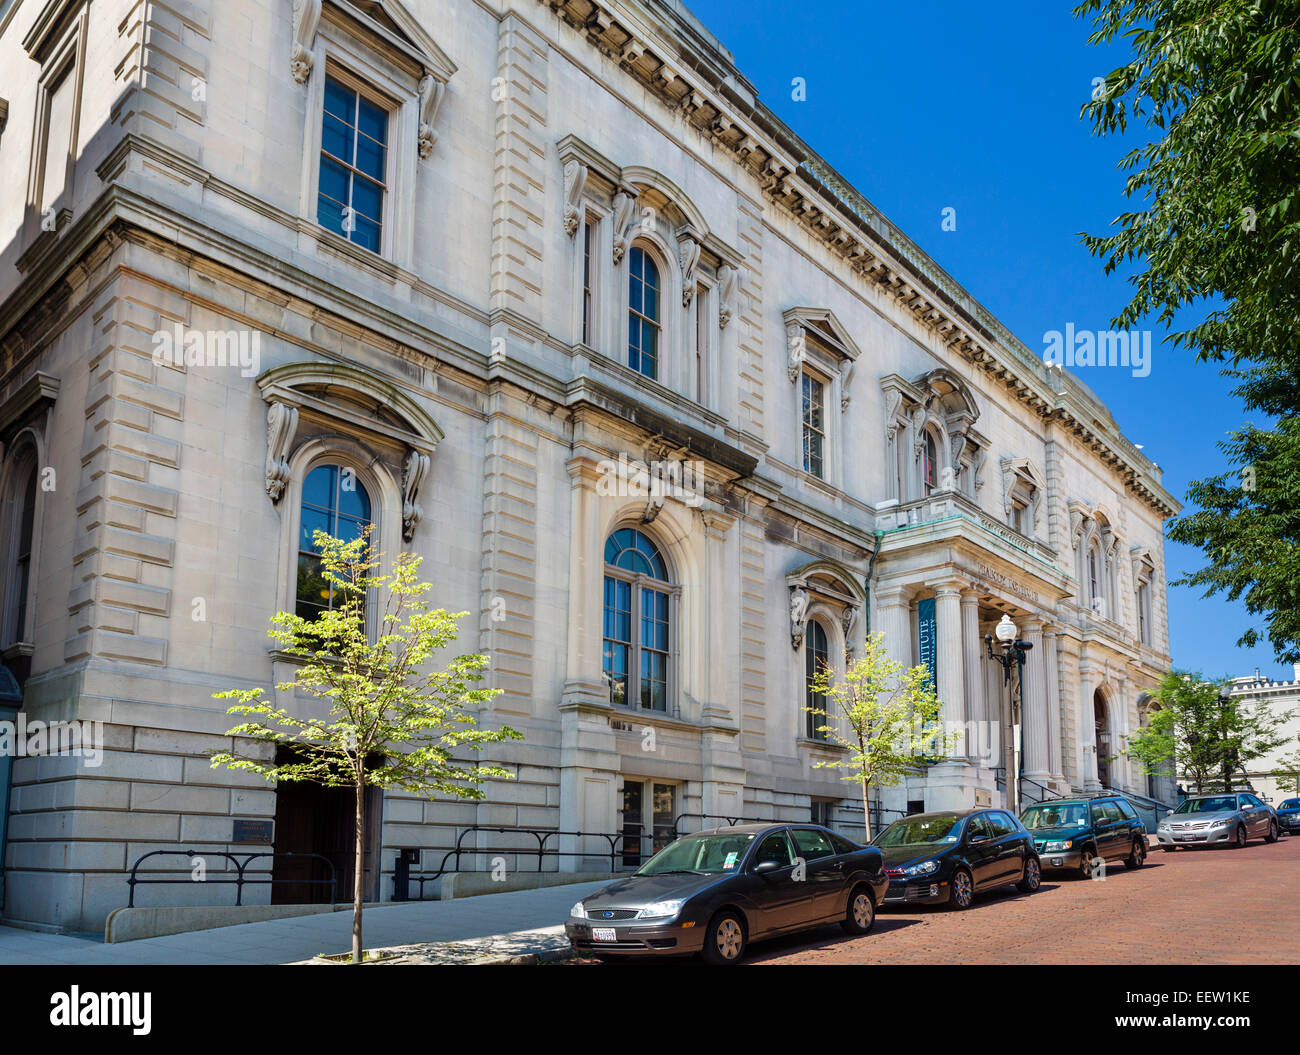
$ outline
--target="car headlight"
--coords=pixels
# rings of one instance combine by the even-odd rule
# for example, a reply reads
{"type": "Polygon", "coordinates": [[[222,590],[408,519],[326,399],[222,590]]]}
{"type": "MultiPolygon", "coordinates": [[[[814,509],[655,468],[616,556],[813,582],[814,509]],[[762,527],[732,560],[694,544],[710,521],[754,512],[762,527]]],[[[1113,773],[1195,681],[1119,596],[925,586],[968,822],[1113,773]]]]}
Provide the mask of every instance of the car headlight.
{"type": "Polygon", "coordinates": [[[938,870],[940,864],[936,861],[931,859],[910,867],[904,870],[904,875],[925,875],[930,874],[938,870]]]}
{"type": "Polygon", "coordinates": [[[1044,852],[1052,853],[1053,852],[1062,852],[1070,849],[1073,844],[1073,840],[1062,840],[1058,841],[1049,841],[1045,843],[1044,852]]]}
{"type": "Polygon", "coordinates": [[[586,915],[583,902],[579,901],[573,905],[570,911],[570,917],[582,919],[586,915]]]}
{"type": "Polygon", "coordinates": [[[1212,829],[1221,829],[1229,827],[1235,822],[1231,819],[1223,819],[1212,822],[1212,829]]]}
{"type": "Polygon", "coordinates": [[[681,910],[687,899],[669,899],[652,903],[639,910],[635,918],[644,919],[670,918],[676,916],[681,910]]]}

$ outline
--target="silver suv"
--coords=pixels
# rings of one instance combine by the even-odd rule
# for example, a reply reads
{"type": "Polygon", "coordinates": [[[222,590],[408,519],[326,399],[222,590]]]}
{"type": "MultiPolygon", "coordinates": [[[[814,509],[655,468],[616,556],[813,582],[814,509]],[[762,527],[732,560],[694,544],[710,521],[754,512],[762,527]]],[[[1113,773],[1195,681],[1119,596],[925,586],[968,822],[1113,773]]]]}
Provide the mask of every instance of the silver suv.
{"type": "Polygon", "coordinates": [[[1279,834],[1277,820],[1273,810],[1251,793],[1231,792],[1189,797],[1160,821],[1157,830],[1159,846],[1166,852],[1172,852],[1179,846],[1202,846],[1210,844],[1226,844],[1241,848],[1252,838],[1260,838],[1269,843],[1277,841],[1279,834]]]}

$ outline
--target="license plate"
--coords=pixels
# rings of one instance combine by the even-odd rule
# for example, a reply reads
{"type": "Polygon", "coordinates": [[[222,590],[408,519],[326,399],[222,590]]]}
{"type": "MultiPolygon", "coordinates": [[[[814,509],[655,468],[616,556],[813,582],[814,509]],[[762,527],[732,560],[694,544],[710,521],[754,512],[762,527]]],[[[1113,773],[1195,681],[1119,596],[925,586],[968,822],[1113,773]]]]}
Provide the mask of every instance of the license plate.
{"type": "Polygon", "coordinates": [[[593,940],[597,942],[617,942],[616,932],[614,928],[593,928],[593,940]]]}

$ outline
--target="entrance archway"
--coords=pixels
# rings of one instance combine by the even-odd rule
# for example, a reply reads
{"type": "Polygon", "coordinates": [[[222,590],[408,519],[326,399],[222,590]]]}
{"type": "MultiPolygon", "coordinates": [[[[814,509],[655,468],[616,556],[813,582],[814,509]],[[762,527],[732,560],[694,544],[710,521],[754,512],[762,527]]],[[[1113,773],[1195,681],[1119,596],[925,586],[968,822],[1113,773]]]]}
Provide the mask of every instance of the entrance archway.
{"type": "Polygon", "coordinates": [[[1111,740],[1107,706],[1103,692],[1099,687],[1094,693],[1094,719],[1098,782],[1105,788],[1111,787],[1111,779],[1109,759],[1111,752],[1111,740]]]}

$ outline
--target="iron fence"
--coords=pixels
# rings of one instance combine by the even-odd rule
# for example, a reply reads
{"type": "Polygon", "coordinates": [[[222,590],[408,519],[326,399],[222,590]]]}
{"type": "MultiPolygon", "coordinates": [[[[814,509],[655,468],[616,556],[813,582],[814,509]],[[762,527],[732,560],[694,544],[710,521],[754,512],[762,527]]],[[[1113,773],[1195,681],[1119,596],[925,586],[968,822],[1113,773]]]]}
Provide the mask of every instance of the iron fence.
{"type": "Polygon", "coordinates": [[[136,887],[142,885],[234,885],[236,889],[236,906],[242,906],[243,887],[292,883],[310,885],[328,885],[330,889],[330,902],[332,909],[337,903],[337,878],[333,862],[323,855],[312,853],[284,852],[259,852],[240,855],[221,851],[155,850],[143,855],[133,863],[127,882],[129,887],[128,907],[133,908],[136,887]],[[192,863],[194,859],[223,858],[231,863],[236,871],[234,878],[207,878],[206,871],[202,880],[187,878],[140,878],[138,874],[141,864],[148,859],[162,856],[188,857],[192,863]],[[322,862],[329,871],[329,879],[301,879],[249,878],[245,873],[251,862],[263,858],[279,859],[283,858],[312,859],[322,862]]]}

